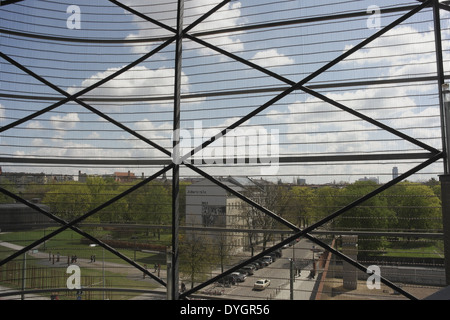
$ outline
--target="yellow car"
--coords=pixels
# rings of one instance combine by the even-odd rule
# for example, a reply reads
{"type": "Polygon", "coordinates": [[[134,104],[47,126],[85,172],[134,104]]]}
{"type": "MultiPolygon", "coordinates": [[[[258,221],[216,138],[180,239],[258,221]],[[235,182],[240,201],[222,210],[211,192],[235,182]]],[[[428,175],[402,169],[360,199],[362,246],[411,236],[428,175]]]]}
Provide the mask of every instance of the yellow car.
{"type": "Polygon", "coordinates": [[[254,284],[253,290],[264,290],[266,288],[270,285],[270,280],[268,279],[258,279],[254,284]]]}

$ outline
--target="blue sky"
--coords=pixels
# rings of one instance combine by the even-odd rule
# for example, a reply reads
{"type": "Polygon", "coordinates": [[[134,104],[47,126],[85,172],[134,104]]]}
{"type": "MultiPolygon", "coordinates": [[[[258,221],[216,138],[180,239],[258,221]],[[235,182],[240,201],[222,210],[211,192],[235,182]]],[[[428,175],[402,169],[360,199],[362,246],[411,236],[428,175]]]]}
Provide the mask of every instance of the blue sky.
{"type": "MultiPolygon", "coordinates": [[[[66,38],[71,41],[56,41],[24,37],[3,33],[1,39],[2,52],[71,94],[120,69],[162,43],[171,33],[126,12],[108,1],[76,1],[80,11],[80,29],[68,29],[66,8],[75,3],[68,1],[26,1],[0,8],[0,28],[32,34],[66,38]],[[154,41],[131,43],[132,39],[154,39],[154,41]],[[101,43],[94,39],[107,39],[117,43],[101,43]]],[[[384,152],[422,152],[418,147],[406,143],[311,96],[298,91],[282,99],[246,123],[243,129],[279,133],[279,155],[324,155],[384,152]]],[[[75,103],[68,103],[2,134],[0,155],[7,157],[30,157],[107,159],[111,158],[132,159],[166,158],[166,156],[75,103]]],[[[297,24],[270,29],[261,29],[207,36],[200,38],[294,81],[299,81],[378,30],[367,27],[368,17],[310,24],[297,24]]],[[[172,101],[167,99],[173,93],[174,45],[169,46],[126,73],[83,96],[87,103],[165,147],[170,148],[172,128],[172,101]],[[150,98],[143,102],[122,100],[142,97],[150,98]]],[[[432,76],[435,71],[434,38],[431,10],[427,9],[396,28],[363,50],[356,53],[311,81],[308,85],[341,82],[414,78],[418,76],[432,76]]],[[[439,111],[436,84],[420,82],[394,85],[362,86],[334,89],[320,88],[318,92],[440,149],[439,111]]],[[[252,1],[231,2],[193,30],[192,34],[219,29],[270,22],[364,11],[374,5],[382,8],[417,3],[412,1],[317,1],[306,5],[304,1],[252,1]]],[[[184,95],[251,89],[286,87],[284,83],[231,59],[218,54],[189,40],[184,40],[182,90],[184,95]]],[[[209,96],[182,100],[182,128],[192,134],[195,121],[201,121],[203,128],[224,128],[278,94],[274,91],[241,95],[209,96]]],[[[58,101],[63,96],[1,60],[1,106],[2,126],[58,101]],[[10,99],[7,94],[48,97],[52,100],[10,99]]],[[[277,175],[288,181],[295,177],[306,177],[307,182],[352,181],[365,176],[380,176],[382,181],[389,180],[392,167],[397,165],[402,173],[416,164],[404,163],[299,165],[280,168],[277,175]]],[[[122,2],[170,26],[175,27],[175,2],[163,1],[127,1],[122,2]]],[[[186,1],[185,24],[189,24],[218,2],[211,0],[186,1]]],[[[68,171],[75,174],[79,167],[64,168],[18,167],[1,165],[9,171],[68,171]]],[[[258,168],[240,168],[208,170],[216,174],[259,174],[258,168]]],[[[448,66],[448,20],[442,19],[444,58],[448,66]]],[[[400,14],[380,15],[380,27],[385,27],[400,14]]],[[[115,170],[110,168],[80,168],[84,171],[102,173],[115,170]]],[[[427,169],[434,176],[443,169],[441,163],[427,169]]],[[[155,168],[121,168],[150,174],[155,168]]],[[[191,145],[196,145],[199,140],[192,137],[191,145]]]]}

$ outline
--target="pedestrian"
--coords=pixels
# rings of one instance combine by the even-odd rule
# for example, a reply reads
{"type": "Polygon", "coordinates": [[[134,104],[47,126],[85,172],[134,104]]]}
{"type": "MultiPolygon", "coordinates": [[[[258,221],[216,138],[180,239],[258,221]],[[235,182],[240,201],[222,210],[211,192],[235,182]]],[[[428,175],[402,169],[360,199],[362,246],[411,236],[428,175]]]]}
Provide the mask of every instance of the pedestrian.
{"type": "MultiPolygon", "coordinates": [[[[143,272],[143,279],[145,279],[146,273],[147,272],[143,272]]],[[[144,269],[147,270],[147,266],[148,265],[144,264],[144,269]]]]}

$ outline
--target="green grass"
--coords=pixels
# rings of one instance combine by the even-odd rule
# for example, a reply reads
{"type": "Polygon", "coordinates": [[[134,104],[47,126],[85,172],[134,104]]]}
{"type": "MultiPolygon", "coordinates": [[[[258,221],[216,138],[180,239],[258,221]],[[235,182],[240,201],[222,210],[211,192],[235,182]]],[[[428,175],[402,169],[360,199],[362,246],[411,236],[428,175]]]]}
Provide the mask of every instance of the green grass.
{"type": "MultiPolygon", "coordinates": [[[[59,252],[62,257],[60,263],[56,263],[57,267],[53,265],[46,259],[32,259],[31,257],[27,259],[27,271],[36,268],[42,269],[43,263],[46,269],[53,270],[52,277],[59,279],[52,282],[53,287],[66,287],[66,282],[69,275],[66,272],[66,256],[77,255],[78,259],[87,259],[89,262],[91,255],[95,255],[97,263],[95,268],[87,266],[82,268],[81,280],[83,286],[88,286],[93,283],[97,283],[96,287],[103,287],[103,271],[101,265],[104,256],[106,266],[105,271],[106,287],[113,288],[128,288],[153,289],[159,286],[147,280],[143,281],[140,277],[139,271],[136,271],[139,276],[130,277],[125,271],[134,268],[111,252],[100,247],[93,247],[89,245],[89,241],[82,241],[83,237],[79,234],[71,230],[67,230],[56,235],[38,247],[38,252],[50,253],[50,257],[59,252]],[[121,265],[125,268],[120,267],[113,269],[108,267],[109,262],[121,265]]],[[[26,246],[50,233],[57,228],[43,230],[5,233],[0,235],[0,241],[9,242],[22,246],[26,246]]],[[[129,249],[116,249],[122,254],[141,265],[146,264],[151,272],[155,263],[160,263],[162,269],[165,269],[165,254],[148,253],[129,249]]],[[[132,298],[133,294],[127,293],[113,292],[115,293],[107,293],[107,297],[116,300],[132,298]]],[[[0,260],[10,256],[14,251],[0,245],[0,260]]],[[[19,288],[21,284],[16,282],[10,283],[0,281],[0,286],[14,287],[19,288]]],[[[102,292],[89,292],[90,299],[101,299],[103,294],[102,292]]],[[[12,261],[19,265],[15,267],[21,269],[23,257],[18,257],[12,261]]],[[[108,232],[100,231],[96,231],[94,236],[101,238],[108,232]]],[[[77,298],[73,294],[68,296],[59,295],[68,299],[73,299],[77,298]]],[[[33,272],[29,271],[29,275],[33,272]]]]}
{"type": "Polygon", "coordinates": [[[441,242],[426,242],[422,243],[418,242],[413,242],[411,243],[405,243],[401,245],[392,245],[386,248],[386,252],[383,256],[395,257],[418,258],[443,258],[443,250],[441,242]]]}
{"type": "MultiPolygon", "coordinates": [[[[65,230],[39,245],[38,250],[42,252],[50,252],[55,255],[58,251],[62,255],[71,255],[75,254],[79,258],[86,259],[90,259],[90,256],[95,254],[98,260],[103,255],[102,248],[98,246],[94,247],[90,246],[88,241],[83,241],[84,237],[78,233],[71,230],[65,230]]],[[[26,246],[57,229],[55,228],[48,228],[44,230],[4,233],[0,235],[0,241],[9,242],[22,246],[26,246]]],[[[160,254],[141,252],[140,250],[126,249],[118,249],[118,251],[129,258],[143,264],[159,263],[165,266],[165,256],[160,254]]],[[[105,260],[113,261],[117,263],[127,264],[128,263],[120,259],[114,254],[107,250],[104,250],[105,260]]],[[[108,235],[108,231],[98,231],[90,234],[102,239],[102,236],[108,235]]],[[[0,246],[0,251],[4,250],[0,246]]]]}

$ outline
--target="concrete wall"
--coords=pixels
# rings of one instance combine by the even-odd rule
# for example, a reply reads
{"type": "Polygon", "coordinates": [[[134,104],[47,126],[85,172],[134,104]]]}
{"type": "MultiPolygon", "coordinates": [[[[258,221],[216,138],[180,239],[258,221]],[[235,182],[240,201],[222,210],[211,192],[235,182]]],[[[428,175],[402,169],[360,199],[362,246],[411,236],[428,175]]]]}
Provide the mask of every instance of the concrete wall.
{"type": "MultiPolygon", "coordinates": [[[[436,286],[445,286],[445,272],[444,268],[430,267],[422,267],[394,266],[378,265],[380,268],[381,276],[394,283],[401,283],[436,286]]],[[[330,265],[330,269],[328,273],[329,277],[342,278],[344,274],[342,262],[337,262],[334,258],[333,261],[330,265]]],[[[369,275],[359,270],[358,271],[358,280],[367,280],[369,275]]]]}

